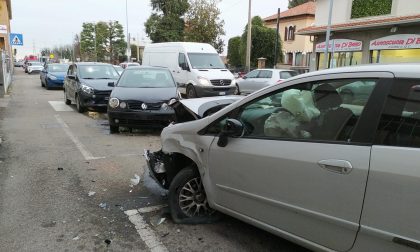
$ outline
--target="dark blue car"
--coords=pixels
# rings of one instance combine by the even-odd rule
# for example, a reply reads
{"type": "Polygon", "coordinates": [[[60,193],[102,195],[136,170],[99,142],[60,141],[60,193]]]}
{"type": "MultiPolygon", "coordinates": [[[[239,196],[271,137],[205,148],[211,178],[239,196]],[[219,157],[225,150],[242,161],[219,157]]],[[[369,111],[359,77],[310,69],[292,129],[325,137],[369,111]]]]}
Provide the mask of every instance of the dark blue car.
{"type": "Polygon", "coordinates": [[[62,88],[64,83],[64,80],[66,76],[69,65],[67,64],[46,64],[43,70],[41,71],[40,76],[41,82],[41,86],[47,88],[45,89],[50,89],[55,87],[59,87],[62,88]]]}

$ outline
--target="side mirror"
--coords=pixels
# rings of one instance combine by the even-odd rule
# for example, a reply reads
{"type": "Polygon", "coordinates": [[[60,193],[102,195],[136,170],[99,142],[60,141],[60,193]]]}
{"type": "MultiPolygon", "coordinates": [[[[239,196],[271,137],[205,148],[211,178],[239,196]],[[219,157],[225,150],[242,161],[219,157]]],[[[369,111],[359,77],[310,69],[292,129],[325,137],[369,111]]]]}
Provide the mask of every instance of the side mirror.
{"type": "Polygon", "coordinates": [[[113,82],[109,82],[108,85],[110,87],[115,87],[115,83],[113,82]]]}
{"type": "Polygon", "coordinates": [[[245,74],[242,78],[243,79],[247,79],[248,78],[245,74]]]}
{"type": "Polygon", "coordinates": [[[183,70],[190,71],[190,69],[187,63],[182,63],[184,64],[180,64],[181,69],[183,70]]]}
{"type": "Polygon", "coordinates": [[[68,79],[76,80],[76,76],[74,75],[67,75],[68,79]]]}
{"type": "Polygon", "coordinates": [[[219,133],[219,138],[217,143],[219,147],[226,147],[228,143],[228,137],[237,138],[242,136],[244,132],[244,128],[243,123],[235,119],[227,119],[226,123],[222,129],[220,135],[219,133]]]}

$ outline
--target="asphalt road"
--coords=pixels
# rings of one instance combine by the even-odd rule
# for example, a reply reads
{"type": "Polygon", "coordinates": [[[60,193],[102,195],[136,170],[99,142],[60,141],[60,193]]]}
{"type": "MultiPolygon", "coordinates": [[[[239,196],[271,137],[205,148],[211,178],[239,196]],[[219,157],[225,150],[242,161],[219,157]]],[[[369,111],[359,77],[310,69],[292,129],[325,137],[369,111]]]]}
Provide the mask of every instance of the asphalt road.
{"type": "Polygon", "coordinates": [[[225,217],[219,223],[204,225],[175,225],[167,214],[165,193],[145,173],[145,161],[142,155],[144,149],[158,150],[160,146],[159,131],[141,130],[132,133],[126,132],[116,135],[109,135],[106,113],[88,112],[84,114],[77,113],[74,106],[64,106],[62,90],[46,90],[42,88],[37,74],[27,75],[20,69],[15,69],[16,74],[11,96],[0,100],[0,190],[0,251],[147,251],[151,249],[156,251],[306,251],[306,250],[264,231],[229,217],[225,217]],[[131,180],[136,174],[140,176],[140,183],[131,187],[131,180]]]}

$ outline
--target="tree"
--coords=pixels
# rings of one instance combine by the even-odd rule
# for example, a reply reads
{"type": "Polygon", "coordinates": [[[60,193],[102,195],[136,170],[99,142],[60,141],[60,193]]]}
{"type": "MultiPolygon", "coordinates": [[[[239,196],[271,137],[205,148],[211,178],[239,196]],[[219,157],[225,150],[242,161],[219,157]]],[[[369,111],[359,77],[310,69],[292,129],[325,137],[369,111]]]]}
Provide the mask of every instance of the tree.
{"type": "Polygon", "coordinates": [[[93,23],[83,23],[82,27],[82,31],[80,37],[80,41],[81,55],[83,60],[86,61],[92,60],[96,60],[96,50],[95,46],[96,42],[95,37],[95,24],[93,23]]]}
{"type": "Polygon", "coordinates": [[[188,0],[151,0],[153,12],[145,24],[146,32],[152,41],[155,42],[183,41],[184,35],[184,29],[185,25],[183,17],[188,10],[189,6],[188,0]]]}
{"type": "Polygon", "coordinates": [[[107,41],[109,48],[108,48],[110,60],[110,62],[119,61],[123,61],[124,56],[126,56],[127,44],[125,40],[124,29],[122,25],[117,21],[110,21],[108,24],[109,29],[108,32],[108,37],[107,41]]]}
{"type": "Polygon", "coordinates": [[[242,65],[240,52],[241,44],[241,38],[242,37],[238,36],[230,39],[229,38],[228,47],[227,57],[231,66],[237,67],[242,65]]]}
{"type": "Polygon", "coordinates": [[[217,0],[189,0],[190,7],[188,11],[185,16],[186,23],[185,36],[185,41],[208,43],[214,46],[219,54],[223,52],[224,42],[221,37],[225,35],[224,26],[224,21],[220,19],[220,11],[217,5],[217,0]]]}
{"type": "MultiPolygon", "coordinates": [[[[262,57],[266,58],[266,65],[270,67],[274,66],[274,56],[276,36],[280,36],[278,35],[275,29],[269,28],[264,26],[261,17],[257,16],[252,19],[251,40],[251,66],[256,66],[258,58],[262,57]]],[[[245,31],[242,36],[241,41],[241,50],[240,48],[242,58],[241,60],[244,66],[245,62],[247,39],[247,25],[245,31]]],[[[278,39],[279,42],[278,47],[278,54],[277,58],[281,60],[282,58],[281,41],[282,40],[278,39]]]]}
{"type": "Polygon", "coordinates": [[[95,59],[99,62],[104,62],[106,61],[106,57],[108,53],[107,50],[109,46],[108,43],[109,31],[109,27],[107,23],[105,22],[99,22],[95,25],[96,31],[95,29],[96,47],[96,51],[97,59],[95,59]]]}
{"type": "Polygon", "coordinates": [[[289,8],[293,8],[297,6],[313,0],[289,0],[288,8],[291,9],[289,8]]]}
{"type": "Polygon", "coordinates": [[[80,44],[81,44],[80,40],[80,36],[77,34],[76,34],[73,41],[73,51],[74,49],[73,55],[74,53],[74,59],[73,59],[75,62],[77,58],[81,59],[81,49],[80,44]]]}

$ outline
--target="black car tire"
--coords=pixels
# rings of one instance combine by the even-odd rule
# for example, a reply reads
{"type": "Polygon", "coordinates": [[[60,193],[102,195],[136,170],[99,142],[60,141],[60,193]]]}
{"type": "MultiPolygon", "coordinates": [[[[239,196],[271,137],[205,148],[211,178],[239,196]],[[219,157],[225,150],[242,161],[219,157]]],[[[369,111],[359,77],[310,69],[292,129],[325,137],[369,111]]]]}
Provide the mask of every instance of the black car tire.
{"type": "Polygon", "coordinates": [[[41,87],[45,87],[44,83],[41,77],[41,87]]]}
{"type": "Polygon", "coordinates": [[[76,94],[75,96],[76,104],[76,108],[79,113],[81,113],[85,112],[85,107],[84,107],[80,104],[80,100],[79,95],[76,94]]]}
{"type": "Polygon", "coordinates": [[[235,95],[240,95],[241,94],[240,91],[238,84],[236,84],[236,88],[234,94],[235,95]]]}
{"type": "Polygon", "coordinates": [[[110,134],[114,134],[119,133],[119,126],[117,125],[110,125],[110,134]]]}
{"type": "Polygon", "coordinates": [[[46,80],[45,83],[45,88],[48,90],[52,89],[51,88],[48,84],[48,80],[46,80]]]}
{"type": "Polygon", "coordinates": [[[194,87],[191,85],[190,84],[187,88],[186,93],[186,95],[188,99],[193,98],[197,98],[197,94],[194,87]]]}
{"type": "Polygon", "coordinates": [[[71,101],[72,100],[68,99],[66,90],[64,90],[64,96],[65,104],[67,105],[71,105],[71,101]]]}
{"type": "MultiPolygon", "coordinates": [[[[211,209],[208,205],[207,201],[207,197],[205,193],[204,188],[201,184],[201,178],[195,166],[188,166],[180,171],[175,177],[170,184],[168,197],[169,205],[171,212],[171,217],[175,223],[184,224],[204,224],[213,223],[217,221],[221,218],[221,214],[215,210],[211,209]],[[203,202],[207,209],[204,215],[194,216],[190,216],[185,213],[182,209],[180,205],[180,194],[183,192],[183,189],[188,183],[190,186],[196,182],[199,182],[195,184],[201,185],[201,188],[196,187],[197,191],[193,196],[195,200],[191,203],[196,203],[197,196],[199,199],[199,204],[202,204],[203,202]]],[[[190,191],[184,190],[186,192],[192,192],[190,191]]]]}

